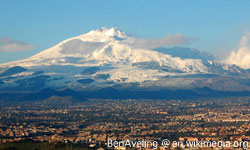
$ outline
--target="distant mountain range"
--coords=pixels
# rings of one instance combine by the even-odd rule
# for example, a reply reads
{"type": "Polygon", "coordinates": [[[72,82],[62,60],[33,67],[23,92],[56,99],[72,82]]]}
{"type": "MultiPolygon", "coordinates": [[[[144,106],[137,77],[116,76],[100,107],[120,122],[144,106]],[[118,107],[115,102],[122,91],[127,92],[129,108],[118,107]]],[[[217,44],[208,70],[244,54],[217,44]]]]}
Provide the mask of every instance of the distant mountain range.
{"type": "Polygon", "coordinates": [[[195,49],[178,47],[170,48],[142,49],[133,47],[133,43],[138,39],[136,37],[130,36],[123,32],[114,28],[102,28],[102,29],[90,31],[89,33],[68,39],[27,59],[1,64],[0,65],[0,93],[1,99],[32,100],[47,99],[53,96],[58,96],[60,97],[69,96],[75,99],[96,98],[159,98],[163,99],[168,98],[186,98],[203,96],[217,96],[221,95],[234,96],[232,95],[243,96],[250,95],[250,70],[245,70],[235,65],[224,64],[216,61],[213,55],[195,49]]]}

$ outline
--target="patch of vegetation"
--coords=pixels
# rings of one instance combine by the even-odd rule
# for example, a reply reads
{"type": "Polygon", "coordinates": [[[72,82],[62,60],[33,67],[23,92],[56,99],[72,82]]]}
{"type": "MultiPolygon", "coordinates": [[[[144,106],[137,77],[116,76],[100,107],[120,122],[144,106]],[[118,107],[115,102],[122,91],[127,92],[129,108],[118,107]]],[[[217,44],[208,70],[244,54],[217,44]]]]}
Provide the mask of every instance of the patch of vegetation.
{"type": "Polygon", "coordinates": [[[0,144],[0,150],[74,150],[91,150],[91,148],[88,148],[87,145],[69,144],[61,143],[57,143],[39,142],[35,142],[31,140],[23,140],[18,142],[8,143],[0,144]]]}

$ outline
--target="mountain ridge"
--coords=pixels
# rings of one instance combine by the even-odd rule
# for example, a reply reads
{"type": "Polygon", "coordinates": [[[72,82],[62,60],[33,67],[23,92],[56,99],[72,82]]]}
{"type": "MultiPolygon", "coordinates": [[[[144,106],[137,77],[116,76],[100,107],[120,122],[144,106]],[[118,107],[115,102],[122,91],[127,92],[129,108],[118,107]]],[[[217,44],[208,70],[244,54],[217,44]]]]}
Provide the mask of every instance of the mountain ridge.
{"type": "Polygon", "coordinates": [[[26,59],[7,63],[0,65],[1,70],[0,75],[0,90],[5,91],[24,91],[33,92],[42,90],[48,88],[59,90],[67,88],[77,91],[103,89],[111,87],[124,90],[128,89],[153,90],[165,89],[188,90],[199,88],[209,88],[220,91],[250,91],[250,87],[247,83],[250,76],[250,72],[235,65],[224,64],[216,61],[212,55],[195,49],[181,47],[148,49],[138,48],[134,46],[138,39],[114,28],[103,28],[98,30],[93,30],[85,34],[65,40],[52,47],[45,50],[33,56],[26,59]]]}

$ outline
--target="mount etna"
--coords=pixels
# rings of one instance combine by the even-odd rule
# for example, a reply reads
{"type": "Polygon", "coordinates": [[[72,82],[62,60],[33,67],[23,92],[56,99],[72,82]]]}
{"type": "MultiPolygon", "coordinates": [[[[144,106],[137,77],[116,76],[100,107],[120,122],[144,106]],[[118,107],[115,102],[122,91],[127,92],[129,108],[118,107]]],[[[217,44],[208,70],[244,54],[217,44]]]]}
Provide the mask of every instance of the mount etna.
{"type": "Polygon", "coordinates": [[[250,96],[250,71],[237,66],[218,62],[214,56],[196,49],[179,47],[167,48],[162,47],[151,49],[137,47],[135,43],[139,41],[138,38],[129,35],[115,28],[103,28],[98,30],[93,30],[88,33],[68,39],[27,59],[1,64],[0,65],[0,99],[5,100],[21,101],[30,100],[49,100],[60,97],[68,97],[75,100],[83,100],[89,98],[108,98],[115,99],[138,98],[162,99],[203,97],[232,96],[250,96]]]}

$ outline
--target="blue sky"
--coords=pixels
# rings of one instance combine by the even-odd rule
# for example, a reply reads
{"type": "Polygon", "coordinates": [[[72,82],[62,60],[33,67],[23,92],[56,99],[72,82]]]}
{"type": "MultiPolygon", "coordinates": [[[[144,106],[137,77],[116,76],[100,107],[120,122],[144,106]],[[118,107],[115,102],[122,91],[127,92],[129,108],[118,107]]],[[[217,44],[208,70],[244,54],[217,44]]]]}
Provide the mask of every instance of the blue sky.
{"type": "Polygon", "coordinates": [[[0,63],[26,58],[54,45],[63,40],[75,36],[85,33],[93,29],[97,29],[103,27],[115,27],[134,35],[145,38],[161,38],[169,34],[174,34],[179,33],[191,38],[199,38],[199,40],[184,46],[195,48],[215,54],[222,54],[228,52],[237,47],[240,40],[244,33],[250,31],[250,0],[205,0],[201,1],[195,0],[156,0],[87,0],[40,0],[0,0],[0,40],[20,44],[17,46],[27,46],[26,48],[31,50],[21,51],[0,51],[0,63]]]}

